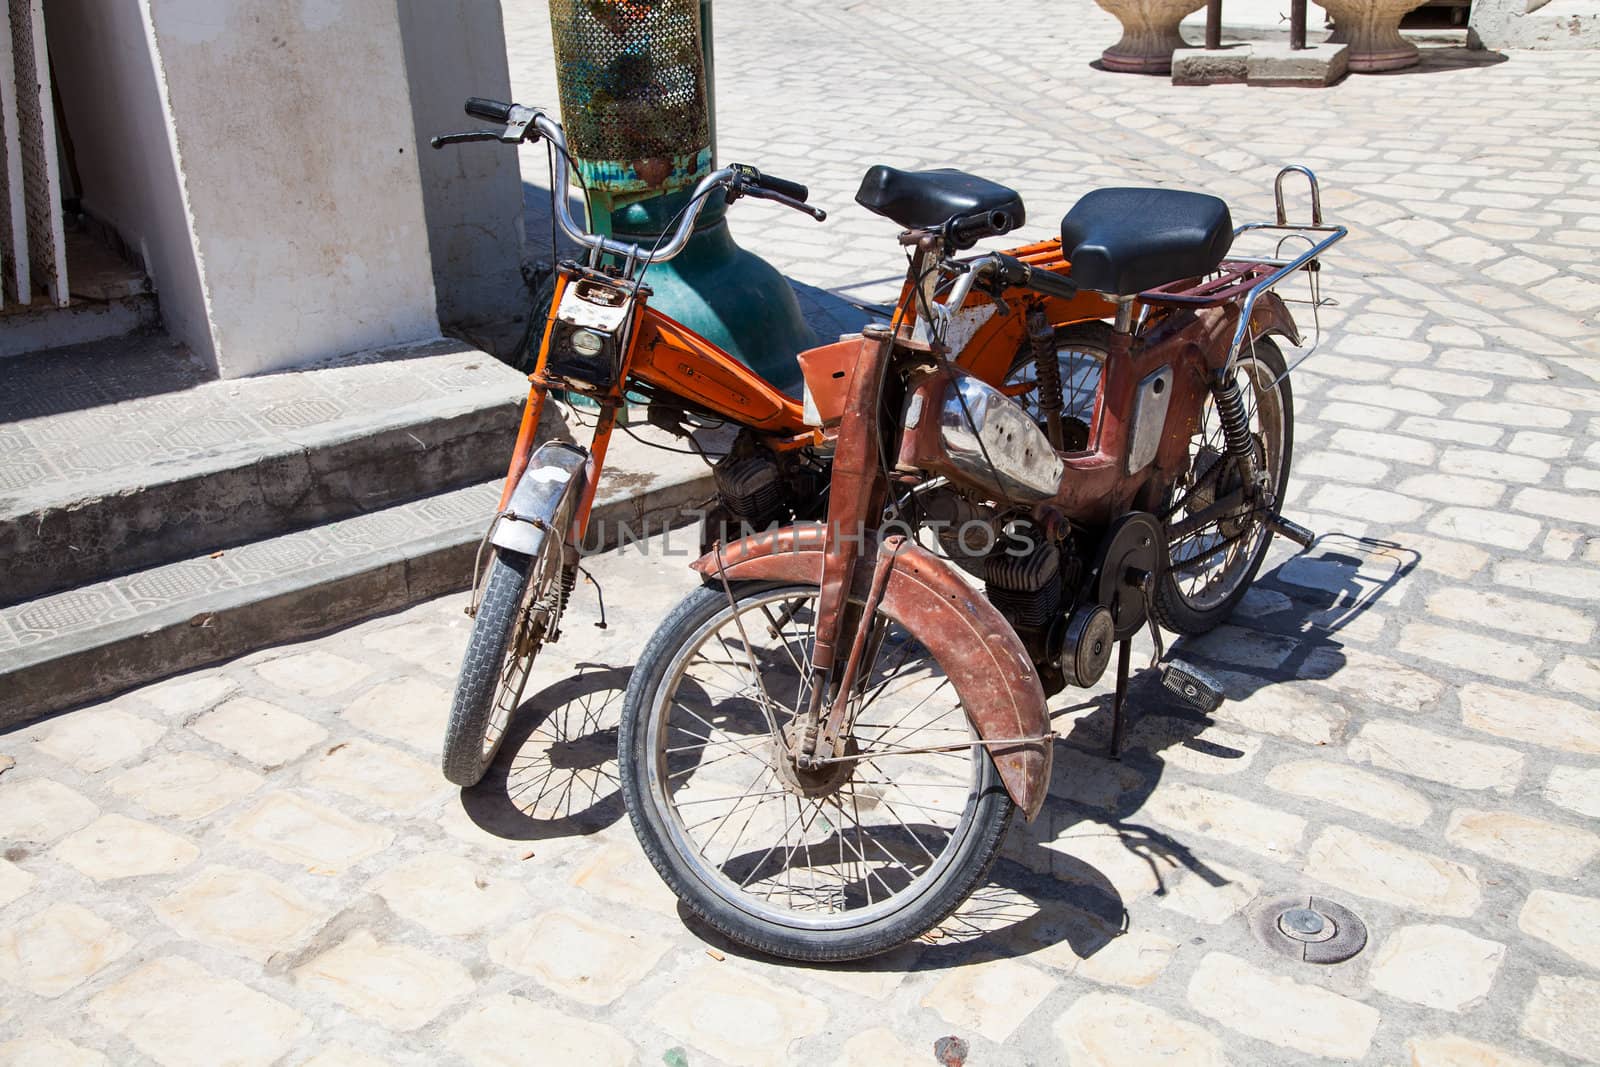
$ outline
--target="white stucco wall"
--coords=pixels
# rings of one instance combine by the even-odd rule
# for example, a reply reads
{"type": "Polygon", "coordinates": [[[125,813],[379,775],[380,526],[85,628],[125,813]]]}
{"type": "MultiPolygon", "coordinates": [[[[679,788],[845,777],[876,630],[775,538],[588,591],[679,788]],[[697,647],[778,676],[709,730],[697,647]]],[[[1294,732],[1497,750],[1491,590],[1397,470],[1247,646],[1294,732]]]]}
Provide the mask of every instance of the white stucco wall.
{"type": "Polygon", "coordinates": [[[485,124],[462,113],[463,102],[470,96],[512,100],[500,0],[398,0],[433,266],[439,318],[446,325],[467,326],[501,322],[526,312],[528,298],[520,274],[523,245],[522,187],[516,148],[489,143],[477,143],[432,150],[427,144],[432,135],[481,127],[485,124]]]}
{"type": "Polygon", "coordinates": [[[138,251],[158,293],[163,318],[170,333],[208,361],[215,359],[204,289],[194,252],[190,222],[173,150],[158,63],[148,35],[147,4],[98,0],[51,0],[45,7],[55,78],[67,124],[77,145],[76,162],[83,182],[82,199],[87,210],[113,225],[130,247],[138,251]]]}
{"type": "MultiPolygon", "coordinates": [[[[148,3],[204,286],[209,298],[214,354],[221,375],[229,378],[270,371],[337,354],[436,335],[435,299],[396,0],[140,0],[148,3]]],[[[100,11],[117,6],[88,0],[100,11]]]]}

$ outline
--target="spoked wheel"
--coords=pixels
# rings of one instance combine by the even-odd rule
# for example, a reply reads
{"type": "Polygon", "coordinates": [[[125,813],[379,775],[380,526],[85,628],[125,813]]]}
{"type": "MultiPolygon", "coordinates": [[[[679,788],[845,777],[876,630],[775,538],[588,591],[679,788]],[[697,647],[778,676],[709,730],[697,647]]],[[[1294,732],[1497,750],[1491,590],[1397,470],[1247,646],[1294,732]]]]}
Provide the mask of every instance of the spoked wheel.
{"type": "Polygon", "coordinates": [[[442,768],[446,779],[466,788],[480,781],[493,760],[525,690],[537,652],[547,636],[557,628],[570,583],[562,582],[563,547],[557,538],[547,538],[537,558],[499,548],[493,553],[474,624],[459,675],[443,745],[442,768]]]}
{"type": "Polygon", "coordinates": [[[1290,467],[1293,437],[1292,397],[1281,350],[1268,338],[1260,338],[1241,352],[1234,373],[1246,415],[1261,488],[1254,499],[1205,517],[1203,513],[1242,488],[1239,462],[1229,456],[1215,398],[1208,396],[1198,432],[1190,440],[1188,466],[1172,490],[1161,515],[1169,533],[1169,570],[1157,584],[1154,606],[1159,622],[1173,632],[1192,635],[1208,632],[1226,619],[1247,590],[1262,563],[1272,536],[1265,520],[1272,509],[1280,506],[1290,467]]]}
{"type": "MultiPolygon", "coordinates": [[[[1056,328],[1054,340],[1063,400],[1063,451],[1083,451],[1087,446],[1102,370],[1109,355],[1112,328],[1104,322],[1080,322],[1056,328]]],[[[1005,381],[1006,386],[1029,386],[1015,398],[1042,428],[1045,424],[1045,416],[1039,405],[1038,370],[1029,345],[1025,343],[1005,381]]]]}
{"type": "Polygon", "coordinates": [[[801,768],[790,753],[798,709],[806,706],[816,586],[736,584],[731,602],[715,582],[687,596],[657,631],[634,669],[622,715],[619,760],[627,806],[640,840],[660,875],[689,907],[724,934],[759,951],[800,960],[840,960],[880,953],[922,934],[950,914],[987,875],[1014,807],[985,748],[975,745],[964,709],[940,663],[895,620],[880,610],[870,621],[868,650],[852,700],[855,724],[843,756],[814,769],[801,768]]]}

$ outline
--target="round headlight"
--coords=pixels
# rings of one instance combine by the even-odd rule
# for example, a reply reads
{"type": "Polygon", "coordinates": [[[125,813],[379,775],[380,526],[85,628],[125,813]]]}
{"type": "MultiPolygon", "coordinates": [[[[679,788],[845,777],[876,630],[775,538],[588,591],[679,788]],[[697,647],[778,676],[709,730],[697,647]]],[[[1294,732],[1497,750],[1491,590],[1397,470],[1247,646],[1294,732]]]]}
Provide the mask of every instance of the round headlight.
{"type": "Polygon", "coordinates": [[[579,329],[571,333],[570,342],[574,351],[583,356],[592,357],[600,354],[604,345],[604,341],[601,335],[589,330],[579,329]]]}

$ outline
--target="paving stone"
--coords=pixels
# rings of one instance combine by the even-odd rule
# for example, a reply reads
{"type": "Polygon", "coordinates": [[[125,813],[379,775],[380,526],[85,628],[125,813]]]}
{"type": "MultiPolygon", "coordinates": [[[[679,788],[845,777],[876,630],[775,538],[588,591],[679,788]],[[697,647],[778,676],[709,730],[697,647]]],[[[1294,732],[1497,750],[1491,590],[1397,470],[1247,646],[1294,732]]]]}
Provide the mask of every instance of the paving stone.
{"type": "Polygon", "coordinates": [[[385,827],[362,822],[296,794],[277,791],[266,797],[234,821],[226,831],[230,838],[282,862],[306,867],[319,874],[335,874],[388,847],[393,839],[393,831],[385,827]]]}
{"type": "Polygon", "coordinates": [[[1438,468],[1447,474],[1461,475],[1472,478],[1489,478],[1495,482],[1521,482],[1531,486],[1542,481],[1550,474],[1550,464],[1532,456],[1513,456],[1502,451],[1477,448],[1447,448],[1438,459],[1438,468]]]}
{"type": "Polygon", "coordinates": [[[1051,856],[1050,873],[1066,883],[1086,886],[1104,894],[1107,886],[1125,903],[1162,889],[1166,881],[1175,874],[1175,861],[1145,848],[1139,834],[1125,833],[1110,825],[1085,820],[1074,822],[1053,837],[1040,842],[1051,856]]]}
{"type": "Polygon", "coordinates": [[[1328,745],[1343,739],[1350,720],[1350,712],[1337,702],[1309,690],[1258,682],[1247,696],[1237,697],[1230,686],[1229,698],[1213,713],[1213,717],[1248,730],[1269,734],[1312,745],[1328,745]]]}
{"type": "Polygon", "coordinates": [[[5,859],[0,859],[0,908],[20,898],[27,893],[35,881],[35,876],[5,859]]]}
{"type": "Polygon", "coordinates": [[[1263,743],[1259,736],[1213,726],[1200,731],[1192,720],[1163,716],[1149,716],[1141,718],[1129,733],[1128,748],[1142,748],[1166,766],[1201,775],[1228,775],[1242,772],[1248,768],[1263,743]]]}
{"type": "Polygon", "coordinates": [[[325,729],[304,717],[253,697],[243,696],[226,701],[189,724],[191,729],[200,736],[234,752],[270,771],[294,760],[328,736],[325,729]]]}
{"type": "Polygon", "coordinates": [[[412,812],[431,799],[453,791],[434,767],[396,749],[353,737],[336,745],[307,766],[302,776],[303,781],[365,802],[381,811],[412,812]]]}
{"type": "Polygon", "coordinates": [[[15,842],[49,843],[90,823],[100,811],[93,803],[67,787],[48,779],[17,779],[9,775],[0,779],[0,841],[15,842]]]}
{"type": "Polygon", "coordinates": [[[143,752],[163,734],[163,727],[146,719],[110,708],[91,708],[56,718],[37,748],[89,775],[133,758],[143,752]]]}
{"type": "Polygon", "coordinates": [[[1191,1008],[1229,1028],[1274,1045],[1310,1055],[1342,1059],[1358,1059],[1367,1053],[1379,1021],[1379,1012],[1370,1006],[1326,990],[1268,973],[1239,958],[1222,952],[1213,952],[1204,957],[1188,983],[1187,997],[1191,1008]]]}
{"type": "Polygon", "coordinates": [[[1518,1056],[1499,1048],[1457,1035],[1443,1035],[1435,1037],[1410,1039],[1405,1046],[1411,1057],[1411,1067],[1540,1067],[1535,1061],[1518,1056]]]}
{"type": "Polygon", "coordinates": [[[676,916],[678,912],[678,899],[655,873],[634,842],[625,845],[617,844],[608,845],[574,872],[570,884],[613,902],[629,907],[645,906],[663,914],[676,916]]]}
{"type": "Polygon", "coordinates": [[[1594,568],[1548,564],[1525,560],[1509,560],[1495,564],[1493,571],[1494,581],[1498,584],[1561,598],[1591,600],[1600,598],[1600,575],[1594,568]]]}
{"type": "Polygon", "coordinates": [[[1600,526],[1600,497],[1579,493],[1561,492],[1537,488],[1526,488],[1516,493],[1510,504],[1516,510],[1569,522],[1580,523],[1591,527],[1600,526]]]}
{"type": "Polygon", "coordinates": [[[1462,688],[1459,695],[1463,721],[1469,727],[1503,737],[1584,754],[1600,754],[1600,709],[1523,691],[1515,691],[1471,682],[1462,688]]]}
{"type": "Polygon", "coordinates": [[[1466,918],[1475,911],[1481,898],[1475,869],[1459,863],[1427,854],[1339,826],[1329,826],[1309,848],[1304,872],[1311,877],[1368,898],[1434,915],[1466,918]]]}
{"type": "Polygon", "coordinates": [[[1337,448],[1385,462],[1401,462],[1430,467],[1435,462],[1436,450],[1431,443],[1411,437],[1350,429],[1340,429],[1333,435],[1332,444],[1337,448]]]}
{"type": "Polygon", "coordinates": [[[299,1067],[390,1067],[389,1062],[356,1049],[342,1042],[333,1042],[311,1059],[306,1061],[299,1067]]]}
{"type": "Polygon", "coordinates": [[[1508,812],[1459,809],[1452,813],[1444,835],[1452,844],[1493,857],[1498,860],[1557,876],[1576,876],[1600,850],[1600,837],[1588,831],[1508,812]]]}
{"type": "Polygon", "coordinates": [[[363,647],[388,654],[426,669],[430,672],[446,679],[453,679],[459,669],[462,650],[468,640],[470,621],[458,612],[448,623],[428,622],[413,622],[387,628],[364,635],[361,641],[363,647]]]}
{"type": "Polygon", "coordinates": [[[52,854],[86,876],[97,881],[147,875],[170,874],[187,866],[198,857],[200,850],[194,843],[151,824],[135,820],[119,814],[109,813],[64,839],[54,849],[52,854]]]}
{"type": "Polygon", "coordinates": [[[834,1062],[834,1067],[923,1067],[929,1058],[929,1051],[911,1048],[889,1029],[882,1027],[875,1027],[857,1033],[844,1043],[839,1056],[834,1062]]]}
{"type": "Polygon", "coordinates": [[[1404,547],[1418,554],[1415,563],[1422,569],[1459,579],[1470,577],[1480,572],[1490,559],[1489,554],[1474,545],[1408,532],[1404,538],[1404,547]]]}
{"type": "Polygon", "coordinates": [[[1443,537],[1459,539],[1506,549],[1519,550],[1528,548],[1537,537],[1543,526],[1536,520],[1499,511],[1476,508],[1451,506],[1437,510],[1427,524],[1428,530],[1443,537]]]}
{"type": "Polygon", "coordinates": [[[1427,512],[1429,506],[1421,501],[1386,490],[1330,484],[1324,486],[1313,498],[1309,506],[1318,510],[1340,515],[1348,515],[1371,522],[1392,525],[1403,525],[1419,518],[1427,512]]]}
{"type": "Polygon", "coordinates": [[[442,749],[444,710],[450,707],[451,694],[442,687],[424,679],[408,678],[377,686],[354,700],[341,714],[348,720],[364,730],[408,745],[432,757],[442,749]]]}
{"type": "Polygon", "coordinates": [[[293,888],[257,871],[215,865],[206,868],[197,877],[154,904],[154,911],[168,926],[187,939],[238,954],[263,963],[275,954],[292,950],[319,927],[326,913],[293,888]]]}
{"type": "Polygon", "coordinates": [[[497,925],[505,916],[527,905],[528,897],[518,885],[499,876],[487,874],[472,862],[451,853],[429,852],[404,861],[373,879],[368,888],[382,896],[393,911],[433,932],[445,936],[465,936],[497,925]]]}
{"type": "Polygon", "coordinates": [[[158,683],[135,691],[133,695],[146,704],[169,717],[187,717],[211,708],[238,689],[238,682],[225,676],[197,672],[158,683]]]}
{"type": "Polygon", "coordinates": [[[1518,926],[1521,931],[1548,943],[1587,966],[1600,970],[1600,899],[1569,894],[1537,888],[1528,897],[1518,918],[1518,926]]]}
{"type": "Polygon", "coordinates": [[[1305,828],[1304,819],[1224,792],[1173,782],[1152,794],[1139,813],[1177,831],[1216,837],[1235,846],[1268,855],[1286,855],[1296,851],[1305,828]]]}
{"type": "Polygon", "coordinates": [[[794,990],[782,988],[750,972],[709,961],[689,971],[658,1000],[649,1015],[654,1024],[694,1048],[732,1064],[747,1064],[751,1067],[775,1067],[792,1062],[790,1047],[798,1040],[818,1031],[827,1024],[828,1012],[823,1002],[794,990]]]}
{"type": "Polygon", "coordinates": [[[1410,623],[1403,628],[1397,647],[1402,651],[1473,672],[1513,681],[1527,681],[1539,672],[1540,662],[1538,654],[1530,649],[1501,640],[1428,623],[1410,623]]]}
{"type": "Polygon", "coordinates": [[[1600,1043],[1600,981],[1585,977],[1539,976],[1535,989],[1525,1006],[1521,1022],[1522,1033],[1581,1060],[1589,1060],[1600,1043]]]}
{"type": "Polygon", "coordinates": [[[292,654],[258,663],[254,667],[254,672],[279,689],[311,696],[328,696],[344,691],[372,673],[372,667],[329,652],[313,650],[292,654]]]}
{"type": "Polygon", "coordinates": [[[1501,483],[1484,479],[1445,474],[1425,474],[1405,479],[1395,487],[1402,494],[1464,506],[1485,507],[1495,504],[1505,495],[1505,486],[1501,483]]]}
{"type": "Polygon", "coordinates": [[[922,1006],[933,1010],[959,1032],[975,1032],[997,1043],[1004,1043],[1055,987],[1055,982],[1042,970],[1010,959],[1000,958],[976,962],[948,971],[921,1000],[922,1006]]]}
{"type": "Polygon", "coordinates": [[[1488,992],[1507,950],[1504,944],[1475,936],[1454,927],[1434,924],[1406,925],[1389,936],[1378,950],[1371,964],[1370,981],[1379,992],[1443,1011],[1459,1013],[1481,1000],[1488,992]]]}
{"type": "Polygon", "coordinates": [[[89,1000],[87,1013],[100,1025],[121,1034],[147,1056],[166,1067],[211,1067],[219,1062],[218,1051],[226,1048],[227,1062],[245,1067],[272,1065],[310,1031],[310,1023],[294,1009],[235,980],[215,975],[185,958],[165,957],[146,964],[89,1000]]]}
{"type": "MultiPolygon", "coordinates": [[[[1518,431],[1507,445],[1508,451],[1516,455],[1544,459],[1556,459],[1566,456],[1570,451],[1573,442],[1569,438],[1537,431],[1518,431]]],[[[1529,481],[1540,481],[1542,479],[1518,479],[1529,481]]]]}
{"type": "Polygon", "coordinates": [[[503,967],[533,977],[550,990],[576,1002],[597,1006],[610,1004],[647,976],[670,946],[666,941],[637,930],[626,930],[575,912],[557,909],[543,912],[533,919],[514,925],[489,943],[489,956],[503,967]]]}
{"type": "Polygon", "coordinates": [[[185,751],[161,754],[124,772],[110,783],[111,790],[156,815],[187,820],[202,819],[255,791],[264,780],[260,775],[222,760],[195,752],[185,751]]]}
{"type": "Polygon", "coordinates": [[[1221,925],[1248,906],[1261,892],[1261,880],[1250,873],[1212,860],[1206,860],[1180,878],[1159,900],[1161,907],[1209,925],[1221,925]]]}
{"type": "Polygon", "coordinates": [[[58,902],[31,916],[0,926],[0,981],[42,997],[57,998],[105,968],[133,947],[134,941],[98,915],[72,902],[58,902]]]}
{"type": "Polygon", "coordinates": [[[10,1067],[106,1067],[111,1062],[101,1052],[74,1044],[42,1030],[35,1030],[0,1044],[0,1063],[10,1067]]]}
{"type": "Polygon", "coordinates": [[[1436,441],[1451,441],[1482,446],[1495,445],[1504,434],[1499,428],[1487,424],[1461,422],[1453,420],[1420,416],[1408,416],[1397,428],[1400,432],[1436,441]]]}
{"type": "Polygon", "coordinates": [[[1559,806],[1593,818],[1600,818],[1600,769],[1577,767],[1560,766],[1553,769],[1542,792],[1543,798],[1559,806]]]}
{"type": "Polygon", "coordinates": [[[1398,722],[1378,721],[1365,724],[1349,745],[1346,752],[1351,759],[1463,789],[1490,789],[1509,794],[1520,777],[1524,759],[1522,754],[1509,748],[1448,737],[1398,722]]]}
{"type": "Polygon", "coordinates": [[[1142,1067],[1180,1063],[1197,1067],[1220,1067],[1231,1062],[1220,1040],[1206,1029],[1175,1017],[1146,1002],[1115,994],[1094,992],[1080,996],[1056,1021],[1053,1029],[1068,1067],[1142,1067]]]}
{"type": "Polygon", "coordinates": [[[634,1046],[620,1033],[611,1027],[567,1016],[519,996],[498,994],[480,1001],[448,1029],[446,1040],[450,1048],[469,1063],[483,1067],[521,1067],[529,1062],[530,1050],[537,1050],[539,1059],[552,1064],[582,1064],[597,1067],[625,1067],[636,1062],[634,1046]]]}
{"type": "Polygon", "coordinates": [[[1289,761],[1272,768],[1265,779],[1267,786],[1292,794],[1335,806],[1400,826],[1419,827],[1431,816],[1431,807],[1423,796],[1414,790],[1380,776],[1322,759],[1289,761]]]}
{"type": "Polygon", "coordinates": [[[297,985],[332,998],[350,1011],[394,1030],[412,1031],[428,1024],[453,1002],[472,993],[476,985],[466,970],[454,961],[434,956],[408,945],[381,943],[365,929],[352,932],[345,940],[293,970],[297,985]]]}
{"type": "Polygon", "coordinates": [[[1439,617],[1547,639],[1586,644],[1594,635],[1595,623],[1587,614],[1561,605],[1515,597],[1475,587],[1454,587],[1440,589],[1428,598],[1426,606],[1431,614],[1439,617]]]}
{"type": "Polygon", "coordinates": [[[1570,412],[1538,405],[1488,401],[1473,401],[1458,406],[1454,414],[1457,418],[1469,421],[1482,421],[1502,426],[1550,429],[1560,429],[1572,421],[1570,412]]]}

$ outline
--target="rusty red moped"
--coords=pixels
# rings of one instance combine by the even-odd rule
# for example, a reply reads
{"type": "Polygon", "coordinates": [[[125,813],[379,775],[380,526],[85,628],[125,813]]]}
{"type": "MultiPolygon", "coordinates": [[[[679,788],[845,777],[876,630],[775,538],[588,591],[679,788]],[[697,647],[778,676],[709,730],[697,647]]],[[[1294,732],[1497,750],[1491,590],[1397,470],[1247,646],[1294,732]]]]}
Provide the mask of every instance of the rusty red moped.
{"type": "MultiPolygon", "coordinates": [[[[1227,205],[1210,195],[1165,189],[1100,189],[1085,196],[1063,217],[1058,254],[1071,266],[1040,281],[1060,298],[1064,282],[1110,300],[1112,321],[1030,329],[1034,356],[997,384],[962,369],[961,350],[984,306],[999,314],[1031,280],[1027,263],[1002,252],[957,259],[950,232],[981,227],[982,202],[901,234],[911,262],[893,322],[867,329],[838,367],[806,366],[808,389],[834,453],[826,522],[800,522],[719,544],[693,565],[706,580],[664,620],[635,666],[621,718],[618,761],[632,823],[657,871],[687,905],[727,936],[769,954],[811,961],[874,955],[923,934],[950,914],[987,875],[1015,809],[1032,820],[1045,802],[1053,745],[1047,694],[1096,684],[1118,654],[1111,749],[1119,750],[1132,638],[1148,626],[1162,658],[1160,631],[1201,634],[1225,620],[1252,583],[1275,533],[1305,546],[1313,536],[1280,514],[1294,439],[1289,367],[1276,337],[1301,347],[1300,330],[1276,287],[1291,276],[1306,280],[1313,311],[1320,305],[1320,258],[1346,231],[1323,222],[1315,176],[1300,166],[1278,174],[1276,221],[1233,226],[1227,205]],[[1310,182],[1311,222],[1287,222],[1282,183],[1296,171],[1310,182]],[[1267,239],[1263,254],[1229,254],[1244,236],[1267,239]]],[[[1162,680],[1181,700],[1213,709],[1221,693],[1200,671],[1169,661],[1162,680]]]]}

